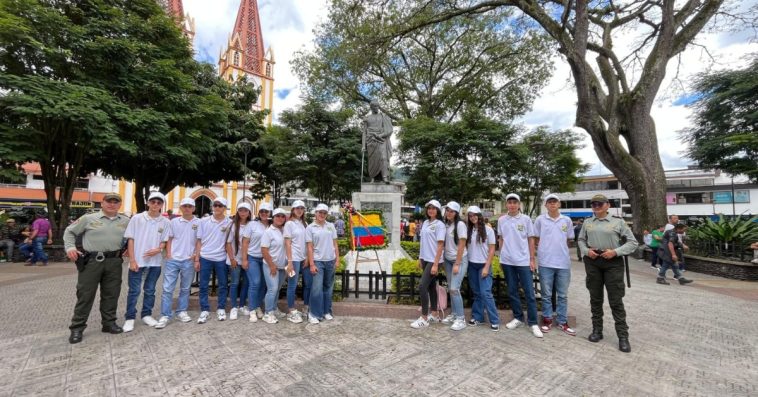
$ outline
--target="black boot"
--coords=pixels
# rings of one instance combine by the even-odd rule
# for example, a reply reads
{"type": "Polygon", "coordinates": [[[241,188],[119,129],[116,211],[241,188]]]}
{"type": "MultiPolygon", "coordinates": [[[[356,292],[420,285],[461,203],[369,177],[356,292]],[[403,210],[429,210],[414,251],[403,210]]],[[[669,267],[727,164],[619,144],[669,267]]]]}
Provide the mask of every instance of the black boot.
{"type": "Polygon", "coordinates": [[[603,339],[602,331],[594,329],[593,329],[592,333],[588,336],[588,340],[591,342],[597,342],[603,339]]]}
{"type": "Polygon", "coordinates": [[[681,285],[683,285],[694,282],[692,281],[694,280],[687,279],[683,277],[679,277],[678,280],[680,284],[681,285]]]}
{"type": "Polygon", "coordinates": [[[102,328],[102,332],[104,333],[119,334],[123,332],[123,329],[119,326],[114,323],[109,325],[104,325],[102,328]]]}
{"type": "Polygon", "coordinates": [[[71,344],[75,344],[81,342],[83,338],[83,330],[79,329],[73,329],[70,334],[69,341],[71,344]]]}
{"type": "Polygon", "coordinates": [[[627,353],[631,352],[631,347],[628,338],[619,338],[619,350],[623,352],[627,353]]]}
{"type": "Polygon", "coordinates": [[[669,285],[671,284],[663,277],[658,277],[656,281],[658,284],[669,285]]]}

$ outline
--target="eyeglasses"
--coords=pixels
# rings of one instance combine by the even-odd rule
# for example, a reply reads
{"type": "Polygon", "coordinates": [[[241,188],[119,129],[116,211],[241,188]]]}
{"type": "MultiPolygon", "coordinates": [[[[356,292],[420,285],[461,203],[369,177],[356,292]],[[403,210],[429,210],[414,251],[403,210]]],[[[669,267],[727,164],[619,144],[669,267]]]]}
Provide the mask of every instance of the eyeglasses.
{"type": "Polygon", "coordinates": [[[211,205],[215,208],[216,207],[222,208],[226,207],[222,204],[215,204],[211,205]]]}
{"type": "Polygon", "coordinates": [[[603,202],[591,202],[591,204],[590,204],[592,208],[598,208],[602,207],[605,203],[603,202]]]}

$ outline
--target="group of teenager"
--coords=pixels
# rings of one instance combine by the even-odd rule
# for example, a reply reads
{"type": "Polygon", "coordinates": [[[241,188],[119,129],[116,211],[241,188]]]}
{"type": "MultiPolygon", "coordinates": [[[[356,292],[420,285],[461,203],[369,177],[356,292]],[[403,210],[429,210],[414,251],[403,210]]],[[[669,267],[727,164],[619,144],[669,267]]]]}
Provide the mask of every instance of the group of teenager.
{"type": "Polygon", "coordinates": [[[134,330],[139,295],[143,298],[139,317],[144,325],[160,329],[165,328],[174,317],[181,322],[193,321],[188,312],[190,287],[197,271],[199,275],[199,295],[200,313],[196,322],[201,325],[210,319],[209,284],[214,272],[218,281],[217,290],[216,317],[217,321],[236,320],[241,316],[249,316],[249,322],[263,321],[272,325],[284,317],[295,324],[307,320],[311,324],[333,319],[332,296],[335,269],[339,259],[336,227],[327,220],[328,206],[320,203],[315,209],[315,219],[310,225],[306,223],[304,202],[296,200],[289,215],[281,208],[273,209],[270,203],[262,203],[255,216],[249,203],[240,204],[231,218],[226,213],[229,204],[225,198],[216,198],[212,204],[212,215],[199,219],[194,215],[195,201],[185,197],[180,203],[181,215],[170,220],[161,214],[166,199],[159,191],[149,194],[147,210],[129,219],[117,213],[122,197],[114,193],[105,196],[103,210],[83,217],[65,230],[64,241],[68,257],[75,261],[86,254],[85,265],[80,268],[77,289],[77,303],[71,325],[70,343],[80,343],[98,284],[101,289],[101,309],[103,332],[115,333],[128,332],[134,330]],[[127,305],[123,328],[115,324],[115,306],[120,289],[121,274],[104,274],[108,258],[120,258],[127,255],[129,263],[127,305]],[[159,319],[153,317],[157,282],[162,272],[163,276],[162,296],[159,319]],[[301,273],[306,316],[295,307],[295,293],[301,273]],[[287,313],[280,312],[278,306],[279,290],[287,283],[287,313]],[[114,244],[119,230],[126,243],[125,252],[116,249],[114,244]],[[179,288],[176,310],[173,309],[173,297],[177,284],[179,288]],[[82,236],[83,252],[75,246],[77,236],[82,236]],[[229,301],[231,308],[227,315],[226,308],[229,301]]]}

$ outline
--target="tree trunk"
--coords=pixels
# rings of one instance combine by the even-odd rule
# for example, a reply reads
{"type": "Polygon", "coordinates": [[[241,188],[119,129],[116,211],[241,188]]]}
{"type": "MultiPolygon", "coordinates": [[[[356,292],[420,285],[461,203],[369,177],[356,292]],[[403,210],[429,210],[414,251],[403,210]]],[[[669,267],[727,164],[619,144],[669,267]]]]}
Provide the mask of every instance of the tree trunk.
{"type": "MultiPolygon", "coordinates": [[[[146,207],[145,200],[146,196],[149,195],[149,186],[146,185],[144,178],[140,177],[136,177],[134,181],[135,185],[134,190],[134,197],[136,208],[137,213],[140,213],[146,211],[146,207]]],[[[131,216],[136,215],[135,213],[131,216]]]]}

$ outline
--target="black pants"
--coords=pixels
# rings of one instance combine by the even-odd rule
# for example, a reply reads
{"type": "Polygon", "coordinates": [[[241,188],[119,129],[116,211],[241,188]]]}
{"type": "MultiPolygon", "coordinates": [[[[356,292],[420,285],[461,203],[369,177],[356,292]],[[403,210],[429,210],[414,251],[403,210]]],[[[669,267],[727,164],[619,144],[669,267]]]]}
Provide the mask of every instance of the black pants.
{"type": "MultiPolygon", "coordinates": [[[[431,275],[431,269],[434,262],[421,261],[424,267],[421,280],[419,286],[419,292],[421,300],[422,312],[424,316],[428,316],[430,309],[430,302],[431,304],[431,310],[436,310],[438,302],[436,288],[436,275],[431,275]]],[[[439,271],[439,264],[438,269],[439,271]]]]}
{"type": "Polygon", "coordinates": [[[123,258],[109,258],[97,263],[93,255],[88,261],[83,270],[78,272],[77,293],[77,300],[69,329],[83,329],[87,327],[87,322],[99,285],[100,289],[100,304],[101,322],[103,326],[115,324],[117,307],[122,281],[122,272],[123,258]]]}
{"type": "Polygon", "coordinates": [[[603,317],[604,287],[607,292],[609,305],[614,319],[616,332],[619,338],[628,338],[628,328],[623,300],[625,293],[623,258],[617,257],[609,260],[599,257],[594,260],[585,255],[584,260],[586,275],[586,286],[589,291],[591,308],[593,329],[602,332],[603,326],[603,317]]]}

